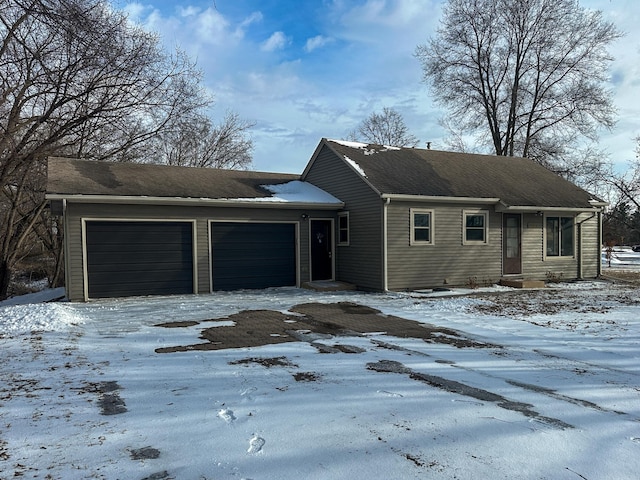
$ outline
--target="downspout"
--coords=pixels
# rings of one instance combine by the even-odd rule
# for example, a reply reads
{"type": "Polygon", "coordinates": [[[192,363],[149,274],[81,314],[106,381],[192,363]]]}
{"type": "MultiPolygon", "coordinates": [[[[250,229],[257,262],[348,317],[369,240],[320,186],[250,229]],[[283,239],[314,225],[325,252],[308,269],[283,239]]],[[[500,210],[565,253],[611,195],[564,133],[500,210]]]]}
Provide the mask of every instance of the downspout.
{"type": "Polygon", "coordinates": [[[70,285],[69,281],[70,279],[70,273],[71,269],[69,264],[70,262],[70,256],[68,250],[68,242],[67,238],[68,230],[67,200],[62,198],[63,233],[62,231],[63,239],[63,247],[64,265],[65,273],[64,271],[65,287],[65,294],[68,300],[69,298],[69,293],[68,289],[70,285]]]}
{"type": "MultiPolygon", "coordinates": [[[[583,279],[583,262],[584,264],[583,255],[583,243],[582,224],[594,218],[598,214],[594,212],[591,216],[577,223],[578,229],[577,235],[578,233],[578,279],[581,280],[583,279]]],[[[599,277],[600,266],[600,262],[599,260],[597,270],[598,268],[598,275],[599,277]]]]}
{"type": "Polygon", "coordinates": [[[388,291],[388,241],[388,232],[387,223],[388,215],[387,210],[391,200],[388,196],[383,203],[383,289],[385,292],[388,291]]]}

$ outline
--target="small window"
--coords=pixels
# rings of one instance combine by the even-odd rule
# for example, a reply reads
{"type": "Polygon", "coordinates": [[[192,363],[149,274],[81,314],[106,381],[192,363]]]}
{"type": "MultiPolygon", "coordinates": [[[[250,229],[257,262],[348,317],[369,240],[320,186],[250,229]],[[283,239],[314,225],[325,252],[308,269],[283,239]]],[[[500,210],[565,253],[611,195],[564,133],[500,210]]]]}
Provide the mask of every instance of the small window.
{"type": "Polygon", "coordinates": [[[350,241],[349,228],[349,212],[342,212],[338,214],[338,245],[343,246],[348,246],[350,241]]]}
{"type": "Polygon", "coordinates": [[[413,245],[423,245],[421,244],[429,245],[433,244],[433,212],[429,210],[418,210],[410,209],[411,221],[411,237],[410,244],[413,245]]]}
{"type": "Polygon", "coordinates": [[[552,257],[574,256],[574,221],[573,217],[546,217],[546,256],[552,257]]]}
{"type": "Polygon", "coordinates": [[[488,221],[488,212],[484,211],[467,212],[463,212],[464,221],[463,244],[476,244],[480,243],[484,244],[487,243],[488,221]]]}

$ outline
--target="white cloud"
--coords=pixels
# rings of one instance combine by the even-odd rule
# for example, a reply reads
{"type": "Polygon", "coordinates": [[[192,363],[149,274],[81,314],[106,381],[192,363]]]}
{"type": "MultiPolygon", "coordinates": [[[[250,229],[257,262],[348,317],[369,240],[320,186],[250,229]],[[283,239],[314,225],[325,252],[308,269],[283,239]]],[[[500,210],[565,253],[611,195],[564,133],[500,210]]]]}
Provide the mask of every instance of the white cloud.
{"type": "Polygon", "coordinates": [[[261,50],[269,52],[282,49],[287,45],[290,41],[282,31],[277,31],[270,36],[261,46],[261,50]]]}
{"type": "Polygon", "coordinates": [[[263,14],[258,11],[253,12],[240,23],[237,27],[234,33],[235,37],[239,39],[243,39],[247,28],[253,24],[261,23],[263,20],[263,14]]]}
{"type": "Polygon", "coordinates": [[[228,29],[229,23],[216,9],[208,8],[197,17],[196,26],[198,37],[207,43],[218,44],[224,44],[227,39],[228,41],[229,34],[228,29]]]}
{"type": "Polygon", "coordinates": [[[332,39],[321,35],[317,35],[317,36],[307,39],[304,49],[308,53],[329,43],[332,42],[332,39]]]}

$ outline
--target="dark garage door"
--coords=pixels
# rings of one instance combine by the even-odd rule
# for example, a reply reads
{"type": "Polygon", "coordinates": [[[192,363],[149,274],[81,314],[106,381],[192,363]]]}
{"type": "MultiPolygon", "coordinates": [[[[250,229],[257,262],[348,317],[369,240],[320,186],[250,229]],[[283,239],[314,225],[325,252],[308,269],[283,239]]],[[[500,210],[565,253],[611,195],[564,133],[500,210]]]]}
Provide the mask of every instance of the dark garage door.
{"type": "Polygon", "coordinates": [[[213,275],[213,290],[254,289],[296,285],[296,233],[294,224],[280,223],[224,223],[212,222],[211,227],[213,275]]]}
{"type": "Polygon", "coordinates": [[[114,297],[140,295],[159,295],[193,293],[193,251],[192,224],[188,222],[136,222],[114,221],[87,221],[86,226],[86,242],[88,285],[88,297],[93,298],[114,297]]]}

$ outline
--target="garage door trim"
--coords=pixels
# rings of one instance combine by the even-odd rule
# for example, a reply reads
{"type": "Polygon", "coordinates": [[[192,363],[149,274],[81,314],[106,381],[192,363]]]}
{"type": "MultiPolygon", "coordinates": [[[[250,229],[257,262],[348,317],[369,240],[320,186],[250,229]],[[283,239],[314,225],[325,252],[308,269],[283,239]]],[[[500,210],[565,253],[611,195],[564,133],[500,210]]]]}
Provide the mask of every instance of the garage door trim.
{"type": "Polygon", "coordinates": [[[214,279],[213,251],[212,226],[217,223],[232,223],[255,224],[289,224],[294,226],[295,236],[295,265],[296,287],[300,287],[300,221],[294,221],[260,220],[226,219],[220,219],[210,219],[208,222],[208,227],[207,231],[208,239],[209,263],[209,279],[210,293],[214,293],[214,279]]]}
{"type": "Polygon", "coordinates": [[[135,223],[150,222],[161,223],[165,222],[176,223],[187,223],[191,224],[192,240],[192,259],[193,293],[198,292],[198,271],[197,260],[198,256],[197,247],[197,232],[195,219],[173,218],[117,218],[111,217],[107,218],[101,217],[81,217],[82,254],[83,282],[83,291],[84,301],[90,300],[89,293],[89,286],[87,240],[87,223],[94,222],[128,222],[135,223]]]}

